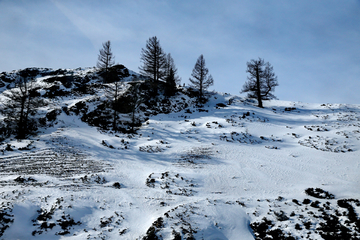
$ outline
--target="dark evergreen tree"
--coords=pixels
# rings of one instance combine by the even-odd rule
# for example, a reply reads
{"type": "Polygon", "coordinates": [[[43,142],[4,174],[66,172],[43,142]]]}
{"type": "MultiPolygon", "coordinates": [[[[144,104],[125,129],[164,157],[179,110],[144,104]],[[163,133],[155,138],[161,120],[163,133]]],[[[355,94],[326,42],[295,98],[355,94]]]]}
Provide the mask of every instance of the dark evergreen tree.
{"type": "Polygon", "coordinates": [[[175,94],[176,90],[176,86],[180,84],[181,79],[180,78],[177,74],[177,69],[174,62],[173,58],[172,58],[170,53],[169,52],[166,56],[165,63],[165,76],[164,81],[165,79],[165,95],[168,96],[172,96],[175,94]]]}
{"type": "Polygon", "coordinates": [[[99,68],[107,73],[108,73],[110,68],[115,64],[115,58],[113,55],[111,48],[111,43],[108,39],[108,41],[102,44],[103,48],[99,50],[99,52],[97,66],[99,68]]]}
{"type": "Polygon", "coordinates": [[[273,68],[269,62],[265,63],[263,59],[260,58],[257,60],[252,59],[250,62],[247,62],[247,72],[249,73],[248,80],[244,85],[241,93],[247,92],[249,98],[254,98],[258,100],[258,107],[263,107],[263,100],[277,99],[272,93],[278,85],[277,77],[274,75],[273,68]]]}
{"type": "Polygon", "coordinates": [[[160,43],[156,36],[155,36],[148,39],[146,43],[146,49],[142,48],[140,61],[141,60],[142,64],[139,68],[141,74],[148,77],[153,80],[154,86],[153,88],[154,94],[157,94],[158,82],[161,79],[165,76],[165,69],[166,61],[165,54],[160,45],[160,43]]]}
{"type": "Polygon", "coordinates": [[[199,58],[198,58],[191,75],[193,77],[189,79],[191,83],[190,86],[198,90],[198,98],[200,102],[205,101],[204,92],[209,86],[213,85],[213,77],[210,75],[208,75],[209,71],[205,64],[205,60],[202,54],[199,58]]]}
{"type": "Polygon", "coordinates": [[[20,74],[15,81],[15,87],[7,91],[3,92],[3,94],[6,98],[0,110],[1,114],[5,115],[5,122],[8,128],[13,130],[16,135],[16,138],[23,139],[34,132],[37,128],[37,122],[35,118],[36,113],[39,108],[45,105],[45,102],[41,99],[39,94],[34,87],[34,80],[32,76],[28,76],[25,72],[20,72],[20,74]]]}
{"type": "Polygon", "coordinates": [[[174,69],[170,69],[169,73],[166,78],[165,81],[165,96],[173,96],[175,94],[176,90],[176,83],[175,74],[173,70],[174,69]]]}

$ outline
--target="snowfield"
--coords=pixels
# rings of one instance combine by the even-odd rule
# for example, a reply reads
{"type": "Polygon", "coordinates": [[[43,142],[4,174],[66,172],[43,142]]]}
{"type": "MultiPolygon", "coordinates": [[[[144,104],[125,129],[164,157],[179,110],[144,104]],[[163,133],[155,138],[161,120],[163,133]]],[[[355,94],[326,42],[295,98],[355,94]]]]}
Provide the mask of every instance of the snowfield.
{"type": "MultiPolygon", "coordinates": [[[[26,140],[6,140],[1,144],[0,163],[1,206],[0,211],[0,239],[227,239],[360,239],[360,148],[360,105],[334,104],[311,104],[273,100],[266,102],[263,109],[257,108],[255,103],[237,96],[213,92],[208,102],[202,107],[190,106],[179,112],[150,116],[135,134],[104,132],[81,121],[78,115],[62,111],[52,126],[42,130],[39,134],[26,140]]],[[[84,96],[77,98],[60,98],[56,106],[70,105],[91,96],[84,96]]]]}

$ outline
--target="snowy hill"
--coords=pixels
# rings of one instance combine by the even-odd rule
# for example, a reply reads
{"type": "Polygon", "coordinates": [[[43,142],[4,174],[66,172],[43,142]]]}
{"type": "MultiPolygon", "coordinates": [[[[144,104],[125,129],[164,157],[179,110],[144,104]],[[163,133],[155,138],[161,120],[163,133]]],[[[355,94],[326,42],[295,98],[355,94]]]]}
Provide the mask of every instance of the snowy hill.
{"type": "MultiPolygon", "coordinates": [[[[89,115],[100,108],[107,84],[101,83],[99,73],[90,68],[55,72],[49,69],[38,69],[35,75],[43,97],[49,100],[49,104],[39,112],[47,117],[46,124],[38,129],[38,133],[25,140],[17,140],[11,137],[4,139],[0,146],[3,153],[0,157],[0,196],[2,200],[0,211],[0,239],[303,239],[359,239],[360,235],[360,147],[360,105],[310,104],[296,102],[274,101],[266,102],[263,109],[258,108],[252,101],[228,94],[212,93],[207,103],[200,107],[194,105],[195,100],[185,89],[173,97],[150,109],[144,105],[138,116],[142,122],[136,133],[111,131],[102,129],[93,121],[95,115],[89,115]]],[[[0,74],[1,92],[8,91],[18,72],[0,74]]],[[[125,93],[132,81],[142,79],[138,74],[129,71],[124,78],[121,90],[125,93]]],[[[126,122],[129,117],[127,113],[121,113],[120,117],[126,122]]]]}

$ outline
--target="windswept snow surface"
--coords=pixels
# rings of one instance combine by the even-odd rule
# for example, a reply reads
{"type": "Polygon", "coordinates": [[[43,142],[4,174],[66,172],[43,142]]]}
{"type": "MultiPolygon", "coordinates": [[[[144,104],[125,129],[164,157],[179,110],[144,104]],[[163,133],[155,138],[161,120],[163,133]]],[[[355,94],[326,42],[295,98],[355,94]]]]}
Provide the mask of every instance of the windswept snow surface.
{"type": "MultiPolygon", "coordinates": [[[[203,108],[190,107],[185,111],[153,116],[134,134],[113,134],[101,132],[80,121],[79,116],[62,113],[58,118],[58,123],[33,139],[10,142],[14,151],[6,151],[0,156],[1,212],[2,239],[140,239],[153,233],[161,239],[174,239],[177,233],[184,239],[192,236],[196,239],[252,239],[256,237],[250,227],[250,222],[260,221],[264,217],[272,220],[284,232],[297,238],[323,239],[314,230],[321,221],[313,218],[317,210],[307,205],[294,203],[293,199],[327,202],[333,207],[338,199],[360,199],[360,128],[360,105],[308,104],[297,102],[271,101],[265,103],[265,108],[261,109],[240,97],[223,94],[214,94],[203,108]],[[322,200],[305,194],[306,188],[320,188],[334,195],[335,199],[322,200]],[[303,226],[304,219],[313,223],[309,231],[303,226]],[[302,231],[294,229],[296,223],[300,224],[302,231]],[[288,219],[281,219],[280,213],[284,213],[288,219]],[[18,150],[25,146],[30,146],[28,150],[18,150]]],[[[354,206],[355,211],[359,214],[359,206],[354,206]]]]}

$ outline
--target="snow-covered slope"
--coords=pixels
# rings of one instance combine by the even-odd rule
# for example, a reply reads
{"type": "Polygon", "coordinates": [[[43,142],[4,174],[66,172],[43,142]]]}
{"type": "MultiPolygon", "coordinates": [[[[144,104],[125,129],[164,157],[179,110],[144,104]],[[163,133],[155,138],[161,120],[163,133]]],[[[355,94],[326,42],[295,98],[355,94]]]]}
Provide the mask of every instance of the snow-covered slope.
{"type": "MultiPolygon", "coordinates": [[[[0,147],[6,151],[0,156],[0,182],[1,188],[0,233],[1,239],[223,239],[272,239],[359,239],[360,188],[360,105],[310,104],[296,102],[274,101],[266,102],[263,109],[257,108],[254,103],[240,97],[217,93],[213,93],[208,102],[202,107],[189,106],[182,111],[165,114],[151,115],[135,134],[114,133],[101,131],[81,121],[82,116],[62,111],[52,125],[42,129],[38,135],[27,140],[5,140],[0,147]],[[13,151],[7,151],[9,143],[13,151]]],[[[100,93],[59,98],[53,104],[60,109],[66,104],[69,108],[78,101],[86,101],[98,97],[100,93]]],[[[176,95],[171,101],[192,101],[185,95],[176,95]]]]}

